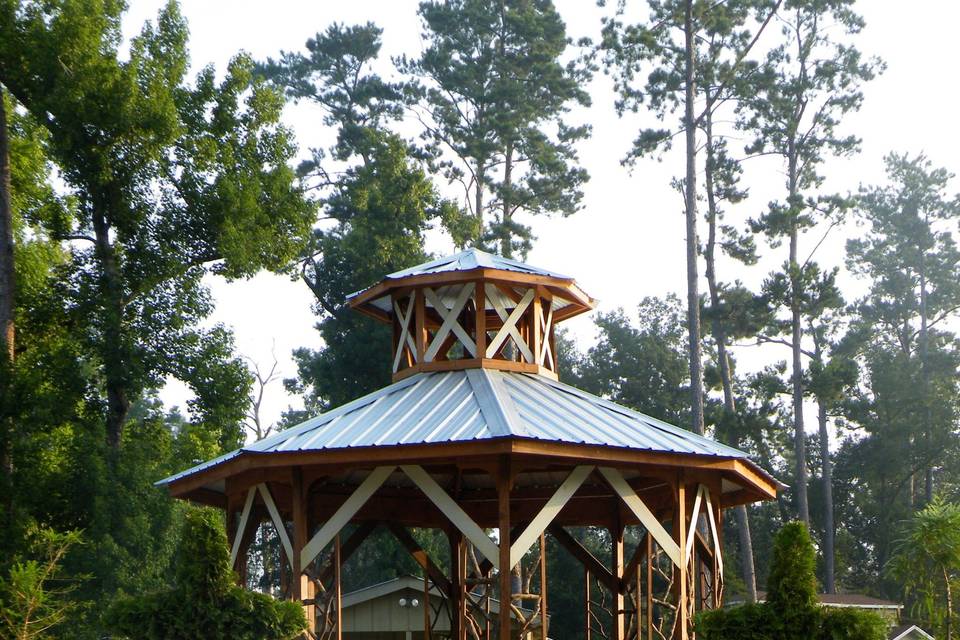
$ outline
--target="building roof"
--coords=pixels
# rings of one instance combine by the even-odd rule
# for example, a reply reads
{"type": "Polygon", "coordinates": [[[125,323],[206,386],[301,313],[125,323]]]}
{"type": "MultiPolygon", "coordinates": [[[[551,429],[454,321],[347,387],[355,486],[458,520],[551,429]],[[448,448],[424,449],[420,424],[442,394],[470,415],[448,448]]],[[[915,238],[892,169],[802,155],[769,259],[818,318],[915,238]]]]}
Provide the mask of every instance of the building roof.
{"type": "Polygon", "coordinates": [[[339,449],[445,443],[512,438],[609,447],[665,453],[690,454],[748,461],[745,453],[541,375],[482,369],[421,373],[400,381],[276,434],[162,480],[157,484],[167,484],[213,467],[246,453],[327,451],[339,449]]]}
{"type": "Polygon", "coordinates": [[[560,274],[556,272],[532,266],[525,263],[482,251],[475,248],[471,248],[456,254],[431,261],[387,275],[385,279],[397,279],[420,275],[443,273],[455,271],[469,271],[477,269],[495,269],[562,279],[573,280],[570,276],[560,274]]]}
{"type": "MultiPolygon", "coordinates": [[[[410,575],[404,575],[387,581],[360,588],[342,595],[342,608],[346,609],[388,595],[404,591],[411,591],[419,595],[423,593],[424,583],[423,579],[410,575]]],[[[490,597],[491,612],[495,615],[499,615],[499,599],[490,597]]],[[[435,584],[431,582],[429,588],[431,596],[444,597],[435,584]]],[[[527,607],[520,607],[528,615],[534,611],[527,607]]],[[[540,621],[535,621],[534,626],[538,626],[540,621]]]]}
{"type": "Polygon", "coordinates": [[[888,639],[891,640],[935,640],[933,636],[925,631],[917,625],[908,624],[896,627],[889,632],[888,639]]]}
{"type": "MultiPolygon", "coordinates": [[[[819,601],[823,606],[842,607],[851,607],[881,609],[898,609],[902,608],[902,604],[895,602],[861,594],[852,593],[826,594],[816,594],[819,601]]],[[[758,590],[757,595],[758,601],[763,602],[766,600],[766,591],[758,590]]]]}

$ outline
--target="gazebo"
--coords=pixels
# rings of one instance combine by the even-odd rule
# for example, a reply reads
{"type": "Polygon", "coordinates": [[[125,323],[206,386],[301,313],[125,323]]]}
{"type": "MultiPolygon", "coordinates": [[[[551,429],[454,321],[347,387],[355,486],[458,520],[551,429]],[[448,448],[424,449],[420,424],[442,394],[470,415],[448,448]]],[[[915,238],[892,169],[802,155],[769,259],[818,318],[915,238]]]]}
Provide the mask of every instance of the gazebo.
{"type": "Polygon", "coordinates": [[[424,570],[426,594],[441,593],[443,606],[424,616],[425,638],[438,616],[445,616],[451,639],[514,639],[536,628],[538,637],[564,638],[564,630],[548,630],[547,535],[584,566],[585,635],[597,639],[599,607],[605,608],[610,640],[691,639],[694,612],[721,604],[723,584],[722,513],[729,507],[775,498],[777,483],[742,452],[559,382],[555,325],[593,308],[595,303],[570,277],[473,249],[395,273],[349,298],[350,307],[393,327],[392,384],[298,425],[161,481],[173,496],[224,509],[235,568],[242,574],[249,542],[262,522],[272,522],[280,538],[290,597],[305,606],[312,638],[341,637],[341,566],[377,526],[390,530],[424,570]],[[450,541],[450,562],[440,563],[417,544],[412,528],[441,529],[450,541]],[[610,533],[610,558],[597,558],[568,529],[581,526],[601,527],[610,533]],[[491,599],[510,603],[511,615],[489,616],[491,599]],[[625,545],[627,530],[638,544],[625,545]],[[516,579],[524,570],[535,579],[516,579]]]}

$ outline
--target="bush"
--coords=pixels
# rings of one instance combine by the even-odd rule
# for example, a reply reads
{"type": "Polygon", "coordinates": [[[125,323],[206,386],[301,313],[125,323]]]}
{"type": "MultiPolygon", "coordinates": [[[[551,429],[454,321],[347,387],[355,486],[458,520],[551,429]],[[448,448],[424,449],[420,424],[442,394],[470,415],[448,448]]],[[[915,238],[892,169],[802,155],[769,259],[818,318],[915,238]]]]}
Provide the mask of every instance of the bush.
{"type": "Polygon", "coordinates": [[[828,609],[819,605],[816,594],[815,559],[813,547],[807,529],[802,523],[794,522],[784,526],[776,535],[769,579],[767,603],[745,605],[704,612],[697,617],[696,628],[699,640],[884,640],[886,636],[886,625],[883,619],[875,613],[856,609],[828,609]]]}
{"type": "Polygon", "coordinates": [[[146,595],[118,599],[105,613],[105,624],[115,635],[142,640],[194,640],[198,638],[213,640],[286,640],[296,637],[307,627],[302,607],[298,603],[278,601],[267,595],[249,592],[236,585],[235,577],[230,567],[229,554],[219,515],[213,512],[197,510],[188,515],[176,561],[175,582],[172,588],[146,595]]]}

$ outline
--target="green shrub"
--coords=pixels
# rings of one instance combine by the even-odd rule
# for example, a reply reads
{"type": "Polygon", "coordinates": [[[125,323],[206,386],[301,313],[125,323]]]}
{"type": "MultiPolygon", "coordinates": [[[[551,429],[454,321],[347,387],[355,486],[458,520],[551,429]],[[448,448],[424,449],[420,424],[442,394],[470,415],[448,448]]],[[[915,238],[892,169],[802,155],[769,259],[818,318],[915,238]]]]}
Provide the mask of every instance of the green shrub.
{"type": "Polygon", "coordinates": [[[851,608],[823,608],[819,636],[820,640],[884,640],[887,636],[887,625],[883,618],[872,612],[851,608]]]}
{"type": "Polygon", "coordinates": [[[794,522],[784,526],[776,536],[769,579],[767,602],[760,604],[749,604],[701,613],[696,620],[697,640],[883,640],[886,636],[885,621],[875,613],[856,609],[829,609],[820,606],[817,599],[814,569],[815,561],[814,551],[808,531],[802,523],[794,522]]]}
{"type": "Polygon", "coordinates": [[[285,640],[298,636],[307,626],[301,605],[291,602],[277,601],[267,595],[249,592],[237,586],[230,565],[226,541],[218,514],[208,511],[195,511],[188,515],[176,561],[175,582],[172,588],[145,595],[118,599],[105,613],[105,624],[115,635],[142,640],[194,640],[201,638],[212,640],[285,640]]]}

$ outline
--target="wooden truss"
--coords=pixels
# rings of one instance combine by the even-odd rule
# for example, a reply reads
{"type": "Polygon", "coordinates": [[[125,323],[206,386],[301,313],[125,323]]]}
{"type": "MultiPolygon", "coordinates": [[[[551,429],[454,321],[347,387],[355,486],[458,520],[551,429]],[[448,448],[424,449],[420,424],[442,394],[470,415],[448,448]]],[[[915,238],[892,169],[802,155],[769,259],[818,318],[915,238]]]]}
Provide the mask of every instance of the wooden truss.
{"type": "Polygon", "coordinates": [[[681,471],[673,485],[676,502],[665,527],[662,504],[648,504],[618,468],[585,464],[571,467],[563,480],[545,495],[541,506],[518,522],[511,522],[511,473],[496,472],[499,534],[492,538],[438,479],[419,464],[375,466],[324,520],[311,527],[308,516],[309,496],[300,470],[292,473],[288,518],[281,512],[269,483],[253,483],[231,503],[236,507],[228,521],[232,537],[231,559],[237,569],[244,564],[250,529],[259,525],[256,514],[267,518],[275,527],[289,567],[289,596],[306,606],[312,637],[326,640],[341,637],[340,567],[377,525],[387,528],[425,571],[425,627],[430,630],[445,609],[458,640],[504,638],[511,640],[539,624],[544,639],[547,632],[545,541],[548,535],[583,564],[586,576],[585,601],[588,639],[600,640],[598,621],[603,616],[609,623],[609,640],[686,640],[692,637],[692,620],[695,610],[718,606],[722,592],[722,540],[719,526],[720,504],[706,484],[685,482],[681,471]],[[383,491],[407,479],[443,516],[454,561],[448,577],[401,523],[364,520],[341,544],[346,527],[383,491]],[[633,524],[643,529],[642,541],[628,562],[624,556],[624,526],[612,527],[613,555],[609,564],[598,560],[556,520],[591,477],[595,486],[603,482],[633,524]],[[539,593],[518,592],[511,582],[512,568],[523,565],[535,547],[540,552],[529,560],[539,567],[539,593]],[[510,595],[500,598],[501,613],[497,622],[491,612],[491,597],[497,593],[510,595]],[[427,610],[431,584],[442,594],[427,610]]]}

